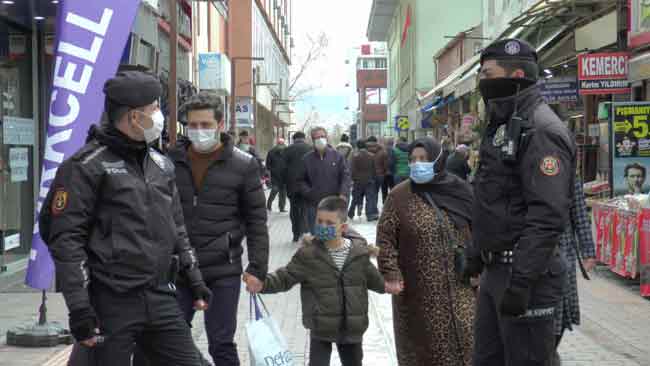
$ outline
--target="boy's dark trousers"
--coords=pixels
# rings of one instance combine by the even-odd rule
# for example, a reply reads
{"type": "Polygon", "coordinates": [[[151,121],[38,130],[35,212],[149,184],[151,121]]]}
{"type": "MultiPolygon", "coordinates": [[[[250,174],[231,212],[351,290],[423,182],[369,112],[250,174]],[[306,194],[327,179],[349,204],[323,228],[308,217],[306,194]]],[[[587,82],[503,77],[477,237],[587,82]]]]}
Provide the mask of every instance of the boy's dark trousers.
{"type": "MultiPolygon", "coordinates": [[[[310,342],[310,358],[309,366],[329,366],[332,352],[332,342],[321,341],[312,338],[310,342]]],[[[342,366],[362,366],[363,352],[362,347],[362,343],[344,344],[340,344],[336,343],[342,366]]]]}

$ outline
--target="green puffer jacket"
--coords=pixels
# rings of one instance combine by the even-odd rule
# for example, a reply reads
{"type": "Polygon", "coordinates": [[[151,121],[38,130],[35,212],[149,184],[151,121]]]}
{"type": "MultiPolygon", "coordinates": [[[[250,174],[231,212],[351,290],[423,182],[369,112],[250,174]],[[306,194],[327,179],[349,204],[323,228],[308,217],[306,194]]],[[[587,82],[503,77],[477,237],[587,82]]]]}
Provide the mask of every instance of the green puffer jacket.
{"type": "Polygon", "coordinates": [[[398,177],[408,178],[410,174],[409,159],[409,145],[406,143],[400,143],[393,149],[394,153],[394,175],[398,177]]]}
{"type": "Polygon", "coordinates": [[[352,241],[350,252],[341,272],[337,268],[324,244],[316,239],[305,239],[302,246],[296,253],[288,265],[267,276],[262,293],[275,293],[288,291],[296,284],[301,283],[301,297],[304,326],[311,331],[311,337],[320,341],[344,343],[360,343],[369,323],[368,314],[368,289],[384,294],[385,288],[384,279],[370,260],[369,250],[364,239],[350,229],[344,236],[352,241]]]}

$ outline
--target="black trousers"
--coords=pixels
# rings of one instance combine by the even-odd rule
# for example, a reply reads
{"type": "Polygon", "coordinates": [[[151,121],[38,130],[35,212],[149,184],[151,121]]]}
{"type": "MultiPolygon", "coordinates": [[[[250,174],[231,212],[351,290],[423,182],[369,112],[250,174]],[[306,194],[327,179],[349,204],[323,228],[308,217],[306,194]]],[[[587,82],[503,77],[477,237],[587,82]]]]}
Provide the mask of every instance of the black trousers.
{"type": "Polygon", "coordinates": [[[491,265],[482,273],[475,324],[475,342],[473,360],[473,366],[552,366],[556,343],[554,320],[554,311],[563,294],[563,289],[566,278],[566,267],[561,256],[557,255],[551,259],[548,272],[544,274],[532,285],[529,309],[525,315],[518,317],[503,315],[499,310],[502,299],[511,277],[511,266],[502,264],[491,265]]]}
{"type": "Polygon", "coordinates": [[[299,195],[294,193],[290,197],[290,217],[294,239],[299,237],[303,234],[309,232],[307,224],[306,211],[306,203],[303,198],[299,195]]]}
{"type": "Polygon", "coordinates": [[[91,300],[100,321],[104,342],[92,348],[96,366],[130,366],[133,353],[137,346],[147,360],[153,365],[197,366],[201,364],[198,351],[193,341],[190,329],[184,318],[172,289],[167,285],[161,285],[156,288],[136,290],[125,293],[117,293],[98,283],[92,283],[91,288],[91,300]]]}
{"type": "Polygon", "coordinates": [[[272,186],[270,194],[268,198],[267,205],[268,209],[271,210],[272,204],[279,193],[279,210],[284,211],[286,206],[287,192],[287,188],[285,183],[272,181],[272,186]]]}
{"type": "MultiPolygon", "coordinates": [[[[309,366],[330,366],[331,355],[332,351],[332,342],[319,341],[312,338],[310,342],[310,355],[309,366]]],[[[341,360],[342,366],[362,366],[363,354],[362,343],[346,344],[340,344],[336,343],[338,351],[341,360]]]]}

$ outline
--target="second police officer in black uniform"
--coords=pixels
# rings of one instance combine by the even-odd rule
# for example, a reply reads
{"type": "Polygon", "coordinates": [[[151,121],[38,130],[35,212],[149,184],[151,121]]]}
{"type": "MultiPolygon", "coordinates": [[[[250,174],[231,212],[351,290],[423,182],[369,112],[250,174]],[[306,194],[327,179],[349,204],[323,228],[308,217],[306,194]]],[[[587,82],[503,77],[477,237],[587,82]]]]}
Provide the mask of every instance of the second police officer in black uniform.
{"type": "Polygon", "coordinates": [[[41,211],[40,231],[55,260],[57,286],[63,293],[69,312],[70,329],[76,340],[86,347],[93,347],[95,360],[99,365],[130,366],[134,347],[138,346],[155,365],[195,366],[200,364],[198,353],[194,345],[189,327],[184,319],[175,297],[170,271],[174,255],[178,256],[182,274],[186,276],[193,291],[196,307],[204,311],[212,293],[204,284],[194,252],[189,243],[175,181],[173,163],[147,145],[160,137],[165,122],[157,103],[162,91],[159,80],[153,75],[138,71],[123,71],[105,84],[107,123],[91,131],[88,144],[60,166],[41,211]]]}
{"type": "Polygon", "coordinates": [[[482,52],[479,88],[487,107],[487,130],[482,139],[480,150],[480,161],[475,184],[475,200],[473,226],[474,251],[468,257],[467,267],[468,275],[475,275],[484,270],[481,280],[475,328],[474,366],[525,366],[548,365],[552,358],[555,343],[553,320],[554,309],[562,296],[566,273],[566,267],[558,249],[559,238],[568,220],[575,168],[575,145],[566,127],[543,100],[536,85],[539,72],[536,51],[526,42],[514,38],[494,42],[482,52]]]}

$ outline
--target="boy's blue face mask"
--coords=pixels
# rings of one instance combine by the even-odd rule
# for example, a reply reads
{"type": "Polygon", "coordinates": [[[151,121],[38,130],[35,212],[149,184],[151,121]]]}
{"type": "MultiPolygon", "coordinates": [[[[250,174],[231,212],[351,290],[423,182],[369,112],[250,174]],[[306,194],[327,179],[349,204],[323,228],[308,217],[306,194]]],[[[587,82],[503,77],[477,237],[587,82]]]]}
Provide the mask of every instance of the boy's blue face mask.
{"type": "Polygon", "coordinates": [[[315,229],[315,237],[321,241],[324,242],[328,242],[336,239],[337,237],[337,230],[336,226],[330,226],[318,224],[316,224],[315,229]]]}

